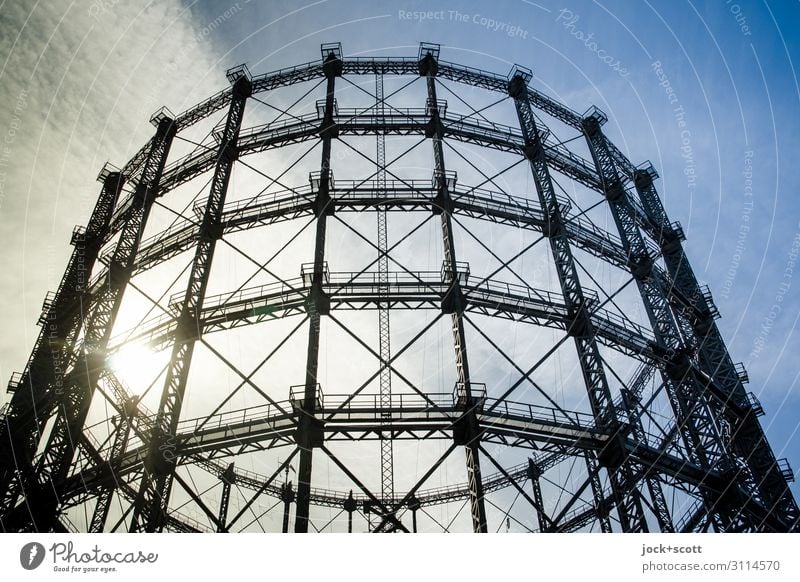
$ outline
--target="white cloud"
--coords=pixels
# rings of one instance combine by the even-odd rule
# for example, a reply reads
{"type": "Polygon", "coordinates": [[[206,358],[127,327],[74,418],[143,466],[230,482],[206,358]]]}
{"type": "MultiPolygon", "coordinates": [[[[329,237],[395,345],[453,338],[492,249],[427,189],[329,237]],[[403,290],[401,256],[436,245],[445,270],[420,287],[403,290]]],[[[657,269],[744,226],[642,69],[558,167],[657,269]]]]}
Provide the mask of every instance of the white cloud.
{"type": "Polygon", "coordinates": [[[164,103],[177,113],[227,84],[223,71],[228,63],[218,64],[202,26],[194,26],[188,10],[178,0],[151,4],[85,0],[66,6],[60,3],[39,3],[31,8],[24,3],[4,3],[0,39],[0,94],[4,103],[15,104],[0,111],[2,191],[0,202],[0,271],[0,310],[5,332],[0,340],[0,375],[4,379],[24,364],[38,329],[34,325],[45,290],[56,288],[71,247],[67,245],[72,224],[85,224],[100,188],[94,177],[106,160],[121,166],[152,134],[153,128],[148,122],[151,113],[164,103]]]}

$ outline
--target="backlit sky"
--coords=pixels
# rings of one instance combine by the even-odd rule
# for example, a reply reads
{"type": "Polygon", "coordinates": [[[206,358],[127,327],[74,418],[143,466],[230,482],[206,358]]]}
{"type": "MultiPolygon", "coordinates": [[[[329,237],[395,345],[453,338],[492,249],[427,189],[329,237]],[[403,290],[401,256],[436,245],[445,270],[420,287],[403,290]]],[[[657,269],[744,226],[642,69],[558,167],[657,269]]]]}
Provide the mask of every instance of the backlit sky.
{"type": "Polygon", "coordinates": [[[671,218],[682,223],[687,235],[686,250],[700,279],[710,286],[723,318],[718,322],[735,361],[745,361],[752,391],[759,396],[768,414],[761,418],[774,449],[799,470],[800,348],[800,265],[795,263],[800,245],[800,178],[795,157],[800,150],[800,91],[794,62],[799,55],[800,2],[609,1],[373,2],[322,0],[315,2],[200,1],[120,2],[113,0],[39,2],[6,0],[0,3],[0,319],[0,381],[23,368],[38,329],[35,324],[45,292],[56,288],[67,259],[72,226],[86,221],[100,186],[93,179],[106,159],[121,166],[153,133],[147,117],[162,104],[178,113],[227,85],[223,71],[244,61],[255,74],[319,58],[319,43],[341,41],[345,55],[415,56],[420,40],[442,44],[442,58],[502,73],[518,62],[533,69],[535,86],[581,112],[594,103],[610,116],[605,130],[635,164],[650,159],[662,177],[657,184],[671,218]]]}

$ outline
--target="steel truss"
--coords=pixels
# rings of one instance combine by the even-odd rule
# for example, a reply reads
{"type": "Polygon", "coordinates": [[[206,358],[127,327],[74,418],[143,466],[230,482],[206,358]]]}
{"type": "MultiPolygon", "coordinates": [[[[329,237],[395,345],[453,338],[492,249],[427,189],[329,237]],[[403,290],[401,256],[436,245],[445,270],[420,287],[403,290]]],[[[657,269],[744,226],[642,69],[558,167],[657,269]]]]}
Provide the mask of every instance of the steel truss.
{"type": "Polygon", "coordinates": [[[177,116],[163,108],[151,118],[157,133],[119,170],[108,165],[99,176],[103,188],[88,223],[72,234],[73,252],[58,290],[47,296],[39,323],[42,327],[24,372],[11,376],[11,402],[1,411],[0,522],[3,531],[241,531],[274,523],[263,516],[281,505],[275,531],[323,531],[336,521],[345,530],[390,531],[451,530],[461,510],[446,525],[436,507],[469,508],[469,529],[482,533],[512,522],[529,531],[799,531],[800,512],[787,484],[794,478],[786,460],[776,460],[759,422],[762,406],[744,387],[746,372],[731,359],[715,321],[719,314],[684,253],[681,225],[669,221],[655,188],[656,171],[647,163],[636,167],[602,132],[606,116],[594,107],[582,116],[531,87],[532,72],[518,65],[504,76],[441,60],[439,46],[423,43],[416,58],[344,58],[339,44],[322,45],[322,59],[255,77],[243,65],[227,71],[231,86],[177,116]],[[313,229],[313,260],[302,265],[299,277],[281,277],[266,268],[270,260],[238,251],[273,280],[208,294],[215,248],[239,233],[275,228],[279,223],[313,229]],[[307,330],[303,383],[283,395],[263,391],[248,372],[213,349],[206,336],[279,320],[297,323],[261,363],[266,362],[301,329],[307,330]],[[152,301],[157,310],[123,333],[116,321],[126,290],[151,270],[174,260],[192,250],[185,291],[152,301]],[[202,343],[242,380],[212,412],[198,416],[183,414],[195,347],[202,343]],[[151,412],[109,365],[109,358],[132,343],[170,352],[156,409],[151,412]],[[430,390],[415,383],[400,364],[431,329],[446,320],[452,343],[453,391],[430,390]],[[375,362],[363,364],[372,373],[360,386],[321,387],[322,328],[337,327],[375,362]],[[483,323],[504,320],[506,327],[547,328],[560,337],[537,362],[516,362],[483,323]],[[268,176],[247,161],[303,143],[321,152],[306,184],[268,176]],[[533,375],[569,345],[580,372],[566,382],[585,396],[586,407],[569,408],[554,395],[561,386],[541,386],[533,375]],[[370,247],[374,260],[359,270],[330,270],[328,228],[343,225],[370,247]],[[207,198],[178,213],[171,225],[145,237],[151,210],[210,171],[207,198]],[[411,269],[395,257],[396,249],[435,220],[442,268],[411,269]],[[509,259],[469,232],[468,221],[515,229],[537,240],[509,259]],[[430,179],[404,177],[395,163],[417,146],[390,160],[388,138],[431,144],[430,179]],[[513,263],[540,242],[548,248],[556,284],[543,289],[519,273],[513,263]],[[510,386],[475,376],[478,340],[519,376],[510,386]],[[398,477],[409,472],[396,448],[411,441],[437,443],[437,454],[398,489],[398,477]],[[232,174],[237,164],[255,171],[270,182],[262,191],[227,201],[232,174]],[[462,231],[501,264],[493,273],[472,274],[456,233],[462,231]],[[375,171],[359,180],[335,180],[333,149],[342,146],[375,171]],[[391,315],[402,312],[428,312],[428,322],[404,343],[392,345],[391,315]],[[491,177],[451,144],[493,151],[515,162],[491,177]],[[580,256],[624,274],[622,288],[599,289],[580,256]],[[521,163],[528,166],[532,189],[507,193],[497,179],[521,163]],[[377,345],[345,320],[348,312],[377,312],[377,345]],[[369,467],[341,450],[376,443],[378,479],[368,480],[369,467]],[[464,450],[463,479],[432,486],[456,449],[464,450]],[[393,105],[393,97],[417,80],[424,85],[424,103],[412,108],[393,105]],[[625,287],[636,290],[646,321],[636,322],[616,303],[625,287]],[[448,87],[471,86],[497,98],[494,104],[477,109],[448,87]],[[238,409],[224,406],[242,386],[251,386],[264,402],[238,409]],[[364,236],[344,219],[369,212],[378,216],[374,237],[364,236]],[[345,488],[320,488],[314,469],[324,463],[338,472],[345,488]],[[483,113],[505,101],[518,125],[490,121],[483,113]],[[245,105],[279,112],[269,122],[246,125],[245,105]],[[391,216],[423,217],[418,226],[402,233],[389,228],[391,216]],[[282,90],[311,88],[289,108],[278,107],[282,90]],[[466,164],[485,180],[464,184],[450,168],[466,164]],[[224,116],[199,143],[187,135],[224,111],[224,116]],[[246,469],[238,459],[270,458],[266,474],[246,469]],[[298,105],[320,85],[325,88],[312,113],[298,105]],[[372,135],[375,158],[346,141],[372,135]],[[616,232],[598,226],[591,211],[606,209],[616,232]],[[340,107],[355,91],[369,97],[367,106],[340,107]],[[169,157],[176,141],[194,144],[190,153],[169,157]],[[451,94],[467,111],[457,115],[442,96],[451,94]],[[576,201],[578,191],[597,195],[590,208],[576,201]],[[633,363],[632,371],[621,374],[611,355],[633,363]],[[96,419],[94,403],[111,408],[111,418],[96,419]],[[386,91],[386,79],[409,81],[396,91],[386,91]],[[517,391],[522,385],[544,397],[535,401],[517,391]],[[574,151],[578,139],[588,148],[589,158],[574,151]],[[511,464],[498,451],[516,453],[511,464]]]}

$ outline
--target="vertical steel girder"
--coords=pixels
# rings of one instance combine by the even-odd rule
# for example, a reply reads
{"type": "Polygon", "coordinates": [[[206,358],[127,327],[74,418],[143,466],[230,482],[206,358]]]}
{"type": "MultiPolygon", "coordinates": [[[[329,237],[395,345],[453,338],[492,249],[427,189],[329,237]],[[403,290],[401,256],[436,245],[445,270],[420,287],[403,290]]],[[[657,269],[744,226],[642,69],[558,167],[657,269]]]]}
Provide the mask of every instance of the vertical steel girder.
{"type": "Polygon", "coordinates": [[[440,119],[436,91],[436,76],[438,64],[435,53],[421,51],[420,74],[426,77],[428,106],[430,117],[428,136],[432,139],[434,158],[434,174],[438,182],[437,202],[434,206],[434,211],[440,211],[444,253],[444,273],[450,273],[450,288],[443,302],[443,310],[451,313],[452,329],[456,360],[458,401],[463,404],[464,411],[454,427],[454,441],[465,448],[473,532],[487,533],[485,504],[479,457],[480,434],[472,391],[464,328],[462,317],[463,308],[451,219],[452,208],[443,151],[444,128],[440,119]]]}
{"type": "Polygon", "coordinates": [[[350,489],[347,499],[344,500],[343,507],[344,511],[348,514],[348,533],[352,533],[353,529],[353,513],[357,510],[358,504],[353,496],[353,492],[350,489]]]}
{"type": "MultiPolygon", "coordinates": [[[[654,373],[653,365],[643,364],[638,370],[629,386],[620,390],[622,406],[630,421],[631,435],[636,443],[646,443],[647,441],[641,418],[641,398],[645,387],[654,373]]],[[[635,471],[640,472],[645,481],[652,502],[651,507],[655,516],[661,532],[666,533],[675,532],[668,507],[658,475],[653,474],[641,465],[636,465],[635,471]]]]}
{"type": "MultiPolygon", "coordinates": [[[[640,474],[638,478],[643,478],[647,486],[652,503],[652,508],[661,532],[668,533],[675,532],[667,503],[658,476],[649,473],[646,468],[638,464],[635,469],[640,474]]],[[[635,393],[627,388],[621,388],[623,406],[629,415],[634,416],[635,420],[631,424],[631,435],[636,443],[646,443],[646,438],[640,417],[637,413],[640,402],[639,393],[635,393]]],[[[641,377],[649,377],[650,374],[640,375],[635,378],[634,385],[641,377]]]]}
{"type": "Polygon", "coordinates": [[[282,528],[282,533],[289,533],[289,527],[291,503],[295,500],[295,494],[292,486],[292,482],[288,481],[281,486],[281,499],[284,505],[282,528]]]}
{"type": "Polygon", "coordinates": [[[229,508],[232,487],[235,483],[236,479],[236,474],[234,470],[234,465],[232,462],[220,476],[223,485],[220,500],[220,504],[218,514],[218,533],[228,533],[227,517],[229,508]]]}
{"type": "Polygon", "coordinates": [[[540,482],[542,472],[532,459],[528,460],[528,477],[531,482],[533,498],[536,503],[535,509],[539,528],[539,532],[544,533],[550,531],[550,521],[544,510],[545,507],[540,482]]]}
{"type": "Polygon", "coordinates": [[[421,507],[421,505],[416,495],[412,495],[407,501],[407,505],[412,514],[412,533],[418,533],[417,513],[421,507]]]}
{"type": "Polygon", "coordinates": [[[310,292],[307,304],[307,311],[309,322],[309,337],[307,350],[305,388],[296,437],[300,452],[296,501],[295,532],[308,533],[313,449],[322,444],[323,437],[321,423],[315,416],[317,395],[321,316],[329,313],[329,299],[323,291],[325,271],[325,253],[327,217],[332,210],[330,192],[331,170],[330,163],[332,139],[338,134],[337,125],[333,118],[335,101],[335,78],[342,75],[341,55],[333,51],[323,55],[323,70],[326,77],[326,96],[324,117],[319,132],[322,143],[322,148],[319,184],[315,199],[316,231],[313,269],[310,292]]]}
{"type": "Polygon", "coordinates": [[[233,83],[233,95],[227,117],[208,198],[199,231],[197,244],[187,288],[177,320],[173,347],[154,427],[150,439],[144,472],[135,504],[130,531],[161,531],[166,524],[167,510],[176,464],[176,434],[194,347],[201,334],[200,312],[204,299],[217,241],[223,234],[221,217],[232,169],[237,156],[237,144],[246,102],[252,90],[250,79],[243,73],[233,83]]]}
{"type": "Polygon", "coordinates": [[[135,192],[132,207],[122,228],[110,261],[108,281],[92,299],[92,305],[85,326],[83,345],[74,366],[65,379],[63,393],[57,401],[57,415],[46,446],[36,466],[36,478],[26,499],[30,512],[24,507],[17,508],[21,517],[13,520],[23,530],[51,531],[58,519],[59,493],[70,467],[76,448],[97,384],[105,366],[105,353],[119,307],[132,272],[141,237],[158,190],[158,186],[175,131],[174,121],[163,112],[152,118],[158,128],[135,192]]]}
{"type": "Polygon", "coordinates": [[[28,363],[19,380],[5,416],[0,422],[0,496],[0,517],[15,506],[21,489],[17,471],[25,474],[24,480],[31,480],[33,457],[46,422],[52,413],[54,401],[62,391],[65,371],[73,352],[85,312],[86,293],[89,277],[94,267],[109,225],[113,210],[124,182],[122,174],[104,168],[99,177],[103,179],[103,188],[85,229],[75,229],[72,240],[74,248],[57,291],[45,307],[42,328],[35,343],[28,363]]]}
{"type": "MultiPolygon", "coordinates": [[[[599,466],[597,456],[588,451],[584,451],[584,457],[586,466],[594,499],[595,512],[603,533],[612,533],[612,528],[610,518],[610,508],[605,498],[604,491],[599,476],[599,466]]],[[[618,497],[615,497],[615,502],[619,502],[618,497]]],[[[624,505],[620,512],[621,513],[625,510],[624,505]]]]}
{"type": "MultiPolygon", "coordinates": [[[[573,322],[568,331],[573,336],[593,415],[598,426],[617,434],[621,437],[613,439],[607,448],[597,458],[608,471],[621,524],[624,531],[649,531],[632,465],[628,460],[622,446],[622,433],[628,430],[617,418],[589,314],[591,309],[583,292],[570,247],[569,238],[563,223],[563,213],[556,195],[545,157],[544,148],[529,101],[527,84],[530,74],[520,68],[513,72],[508,85],[508,93],[514,100],[525,144],[524,154],[529,161],[543,213],[546,217],[545,234],[548,238],[567,309],[573,322]]],[[[611,527],[602,505],[604,496],[593,476],[592,487],[603,531],[611,527]]],[[[589,465],[589,474],[596,474],[589,465]]]]}
{"type": "MultiPolygon", "coordinates": [[[[388,301],[378,303],[380,372],[379,382],[381,407],[386,410],[390,409],[392,401],[391,383],[392,375],[388,363],[391,359],[390,312],[388,301]]],[[[385,207],[377,207],[378,263],[378,275],[381,293],[388,298],[388,251],[387,212],[385,207]]],[[[392,499],[394,495],[393,454],[392,434],[382,433],[380,442],[381,456],[381,478],[383,499],[392,499]]],[[[386,188],[386,172],[385,135],[379,129],[376,134],[376,159],[377,171],[376,178],[378,189],[384,192],[386,188]]],[[[383,115],[385,111],[383,73],[376,73],[376,115],[383,115]]]]}
{"type": "MultiPolygon", "coordinates": [[[[667,290],[662,288],[662,281],[652,275],[653,259],[649,254],[635,219],[635,215],[617,168],[600,127],[606,118],[598,112],[584,118],[584,133],[604,189],[604,193],[616,225],[624,249],[628,257],[629,268],[636,282],[657,341],[670,362],[661,370],[664,384],[689,456],[693,462],[704,468],[728,470],[729,458],[710,405],[707,392],[698,383],[691,370],[691,362],[678,326],[667,299],[667,290]]],[[[729,530],[732,526],[736,512],[732,504],[721,499],[712,499],[704,492],[707,509],[722,530],[729,530]]]]}
{"type": "Polygon", "coordinates": [[[775,457],[754,411],[749,407],[746,393],[735,365],[732,360],[714,319],[713,311],[706,301],[705,297],[681,244],[681,240],[669,220],[653,182],[654,172],[649,167],[634,171],[634,183],[647,217],[660,229],[661,236],[659,242],[667,269],[678,291],[685,297],[692,298],[699,313],[690,319],[693,329],[700,366],[728,396],[731,405],[736,405],[745,409],[743,418],[734,417],[731,422],[731,452],[747,464],[757,490],[750,494],[758,496],[769,511],[775,514],[791,528],[800,528],[800,510],[789,489],[789,485],[777,465],[775,457]]]}
{"type": "MultiPolygon", "coordinates": [[[[113,418],[114,428],[114,438],[108,458],[109,463],[113,463],[114,459],[119,459],[126,449],[132,427],[132,421],[137,409],[135,401],[131,401],[125,408],[124,413],[113,418]]],[[[115,488],[113,483],[102,486],[98,492],[97,499],[88,530],[91,533],[98,533],[104,530],[115,488]]]]}

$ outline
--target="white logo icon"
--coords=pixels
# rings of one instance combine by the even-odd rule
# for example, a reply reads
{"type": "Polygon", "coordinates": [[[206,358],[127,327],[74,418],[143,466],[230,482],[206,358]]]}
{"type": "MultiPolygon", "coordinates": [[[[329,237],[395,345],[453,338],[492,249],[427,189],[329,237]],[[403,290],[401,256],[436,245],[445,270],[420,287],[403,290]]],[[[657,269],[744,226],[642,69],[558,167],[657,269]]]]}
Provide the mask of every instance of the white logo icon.
{"type": "Polygon", "coordinates": [[[45,549],[42,544],[35,542],[30,542],[23,546],[20,552],[20,562],[23,568],[27,570],[32,570],[41,565],[45,557],[45,549]]]}

